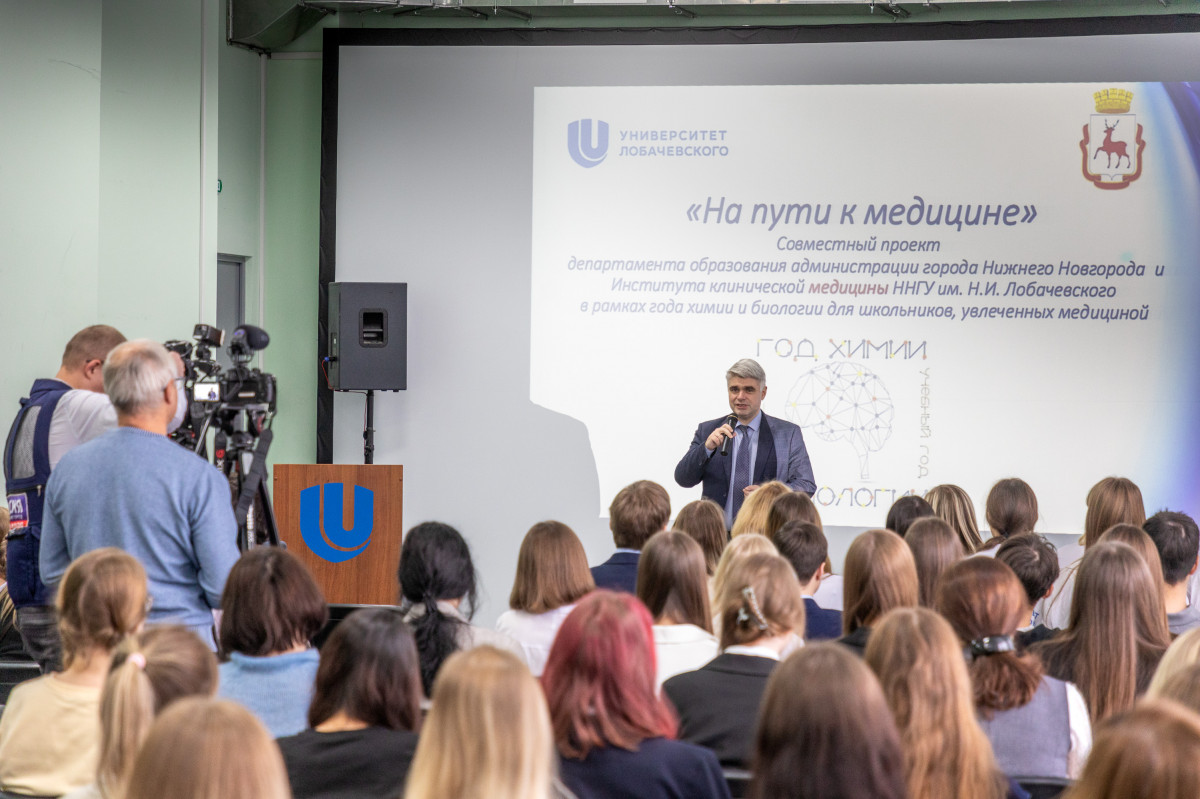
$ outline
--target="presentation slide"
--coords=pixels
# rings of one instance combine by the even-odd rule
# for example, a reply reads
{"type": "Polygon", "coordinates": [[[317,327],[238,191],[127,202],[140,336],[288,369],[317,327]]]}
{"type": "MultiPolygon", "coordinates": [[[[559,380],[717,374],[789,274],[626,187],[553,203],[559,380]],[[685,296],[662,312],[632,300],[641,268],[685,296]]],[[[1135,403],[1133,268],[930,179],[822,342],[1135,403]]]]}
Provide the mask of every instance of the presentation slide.
{"type": "MultiPolygon", "coordinates": [[[[1200,132],[1188,124],[1200,84],[1102,83],[948,85],[535,87],[533,110],[532,280],[530,397],[534,402],[587,424],[604,498],[645,472],[669,476],[689,443],[675,419],[695,423],[725,415],[724,369],[741,357],[755,358],[768,374],[763,411],[801,425],[815,471],[817,503],[826,524],[877,527],[894,499],[947,481],[971,487],[980,497],[998,477],[1020,475],[1038,489],[1043,528],[1064,531],[1079,516],[1086,485],[1052,491],[1058,485],[1124,473],[1165,485],[1191,478],[1188,405],[1174,402],[1193,389],[1195,302],[1200,284],[1200,183],[1193,158],[1200,132]]],[[[697,493],[671,485],[676,508],[697,493]]]]}

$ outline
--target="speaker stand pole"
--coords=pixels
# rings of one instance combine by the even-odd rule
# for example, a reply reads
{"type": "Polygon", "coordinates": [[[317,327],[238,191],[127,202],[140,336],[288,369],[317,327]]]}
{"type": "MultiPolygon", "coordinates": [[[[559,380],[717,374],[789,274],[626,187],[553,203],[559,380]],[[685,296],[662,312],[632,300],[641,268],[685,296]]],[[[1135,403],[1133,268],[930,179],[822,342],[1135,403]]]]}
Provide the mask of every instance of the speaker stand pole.
{"type": "Polygon", "coordinates": [[[374,447],[374,390],[368,389],[366,395],[365,429],[363,434],[364,442],[364,464],[373,464],[374,447]]]}

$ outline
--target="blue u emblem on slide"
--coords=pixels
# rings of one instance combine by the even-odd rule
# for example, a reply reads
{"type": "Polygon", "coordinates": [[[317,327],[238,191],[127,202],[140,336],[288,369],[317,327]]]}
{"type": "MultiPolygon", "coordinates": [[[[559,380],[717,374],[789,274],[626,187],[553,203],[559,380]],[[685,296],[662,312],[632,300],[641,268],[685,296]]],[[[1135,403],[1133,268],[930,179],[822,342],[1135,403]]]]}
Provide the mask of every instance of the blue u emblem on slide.
{"type": "Polygon", "coordinates": [[[328,483],[323,486],[312,486],[301,491],[300,502],[300,524],[303,540],[312,552],[329,562],[338,563],[354,558],[367,549],[374,522],[373,491],[354,485],[353,527],[347,531],[343,526],[343,505],[344,483],[328,483]],[[324,511],[322,520],[321,509],[322,489],[324,494],[324,511]]]}
{"type": "Polygon", "coordinates": [[[568,123],[568,150],[573,160],[582,167],[589,168],[596,166],[605,160],[608,148],[608,125],[605,121],[586,118],[568,123]],[[593,122],[595,122],[595,142],[593,145],[593,122]]]}

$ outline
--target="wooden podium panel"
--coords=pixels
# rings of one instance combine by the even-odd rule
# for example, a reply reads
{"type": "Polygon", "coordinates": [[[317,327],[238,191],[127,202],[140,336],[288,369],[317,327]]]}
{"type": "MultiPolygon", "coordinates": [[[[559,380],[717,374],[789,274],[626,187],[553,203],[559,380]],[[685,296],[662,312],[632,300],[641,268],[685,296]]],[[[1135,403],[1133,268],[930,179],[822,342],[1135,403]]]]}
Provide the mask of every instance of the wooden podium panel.
{"type": "Polygon", "coordinates": [[[302,560],[310,570],[330,603],[363,604],[395,604],[398,595],[397,572],[402,536],[402,508],[403,466],[397,465],[282,464],[273,466],[273,497],[279,535],[290,551],[302,560]],[[323,517],[328,490],[342,489],[343,530],[355,528],[355,499],[355,486],[371,491],[373,518],[367,545],[359,554],[340,562],[332,562],[310,548],[302,531],[301,493],[316,486],[315,494],[320,497],[319,514],[309,519],[308,536],[323,536],[326,543],[339,550],[334,541],[338,531],[330,537],[318,522],[323,517]]]}

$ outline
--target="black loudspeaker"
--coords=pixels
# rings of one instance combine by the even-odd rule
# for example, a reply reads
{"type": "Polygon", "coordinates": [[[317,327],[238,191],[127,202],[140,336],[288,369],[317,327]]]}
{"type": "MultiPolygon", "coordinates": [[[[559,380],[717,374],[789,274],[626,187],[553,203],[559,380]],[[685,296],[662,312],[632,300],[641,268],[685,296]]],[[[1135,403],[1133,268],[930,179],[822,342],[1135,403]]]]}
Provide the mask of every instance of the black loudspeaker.
{"type": "Polygon", "coordinates": [[[329,284],[329,381],[333,390],[403,390],[407,388],[407,283],[382,283],[334,282],[329,284]]]}

